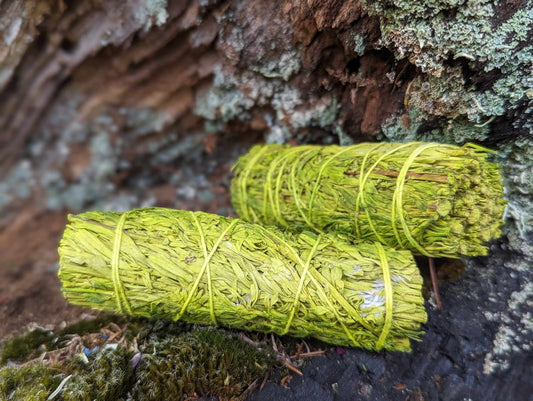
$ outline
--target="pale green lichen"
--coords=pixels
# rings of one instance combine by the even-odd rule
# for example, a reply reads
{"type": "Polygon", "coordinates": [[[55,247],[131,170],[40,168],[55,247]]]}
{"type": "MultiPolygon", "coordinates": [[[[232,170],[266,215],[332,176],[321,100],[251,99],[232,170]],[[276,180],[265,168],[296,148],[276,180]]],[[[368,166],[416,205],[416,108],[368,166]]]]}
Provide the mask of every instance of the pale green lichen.
{"type": "Polygon", "coordinates": [[[307,109],[294,111],[291,116],[291,126],[296,129],[308,126],[331,126],[336,120],[339,109],[339,104],[335,98],[323,98],[312,107],[307,109]]]}
{"type": "Polygon", "coordinates": [[[354,43],[355,45],[353,50],[357,55],[361,55],[364,54],[366,46],[366,40],[364,35],[360,34],[355,34],[354,37],[354,43]]]}
{"type": "Polygon", "coordinates": [[[65,181],[61,173],[56,170],[52,170],[43,172],[40,179],[40,184],[46,190],[47,196],[47,206],[49,209],[56,210],[66,207],[75,210],[79,210],[87,203],[96,201],[111,193],[114,189],[111,179],[115,173],[118,161],[116,151],[111,142],[109,135],[103,131],[92,136],[90,140],[90,145],[91,161],[83,170],[79,179],[75,182],[69,183],[65,181]]]}
{"type": "MultiPolygon", "coordinates": [[[[379,17],[382,31],[381,44],[392,50],[398,58],[407,58],[423,72],[412,84],[406,100],[411,105],[426,113],[428,120],[436,115],[451,119],[460,119],[480,125],[491,123],[495,117],[524,114],[524,104],[532,102],[533,72],[530,67],[533,62],[533,49],[528,40],[532,36],[533,22],[533,0],[527,1],[505,19],[501,17],[494,2],[486,0],[461,0],[418,2],[410,0],[395,2],[384,0],[366,4],[370,13],[379,17]],[[460,70],[466,67],[470,70],[466,74],[460,70]],[[489,73],[494,74],[495,78],[490,78],[489,73]]],[[[532,133],[531,125],[521,119],[512,125],[517,129],[532,133]]],[[[530,106],[525,112],[533,114],[530,106]]]]}
{"type": "Polygon", "coordinates": [[[486,316],[490,321],[500,322],[500,325],[494,338],[492,350],[486,354],[484,362],[483,371],[486,375],[499,371],[508,369],[510,366],[510,361],[504,355],[514,352],[520,352],[529,353],[533,351],[533,343],[530,339],[533,334],[533,316],[531,312],[533,309],[533,283],[529,282],[524,284],[518,291],[513,292],[509,298],[507,311],[504,316],[494,316],[490,315],[486,316]],[[516,326],[510,324],[512,323],[516,324],[516,326]]]}
{"type": "Polygon", "coordinates": [[[147,32],[153,25],[160,26],[164,24],[167,20],[169,16],[167,9],[167,0],[144,0],[136,7],[134,7],[134,16],[137,21],[142,25],[144,32],[147,32]]]}
{"type": "Polygon", "coordinates": [[[407,127],[405,120],[399,116],[394,116],[388,119],[382,126],[378,139],[399,142],[421,141],[463,144],[472,141],[482,141],[489,137],[490,133],[490,129],[488,125],[476,125],[463,120],[443,119],[434,122],[435,128],[427,129],[425,125],[427,114],[414,107],[408,112],[408,120],[407,127]]]}
{"type": "MultiPolygon", "coordinates": [[[[237,117],[244,119],[248,116],[247,111],[254,106],[254,101],[260,101],[259,93],[252,93],[248,96],[243,93],[239,88],[237,77],[223,74],[221,67],[216,66],[213,81],[213,87],[201,95],[197,97],[194,112],[209,121],[219,121],[223,123],[237,117]]],[[[251,76],[248,81],[252,87],[255,86],[251,76]]]]}
{"type": "Polygon", "coordinates": [[[119,114],[125,116],[126,120],[125,129],[128,131],[128,135],[133,138],[138,137],[145,136],[152,133],[162,132],[165,127],[173,121],[172,116],[163,112],[148,108],[121,107],[117,110],[119,114]]]}
{"type": "Polygon", "coordinates": [[[268,78],[280,78],[286,81],[294,74],[300,70],[301,66],[299,57],[299,53],[295,50],[291,50],[282,54],[278,60],[274,60],[268,61],[257,67],[252,67],[252,70],[256,71],[268,78]]]}
{"type": "Polygon", "coordinates": [[[14,166],[4,181],[0,181],[0,210],[11,202],[18,198],[19,199],[27,199],[31,194],[31,186],[34,179],[34,174],[32,170],[30,161],[26,159],[23,159],[14,166]]]}
{"type": "Polygon", "coordinates": [[[224,128],[224,124],[233,119],[249,122],[253,108],[265,108],[263,116],[269,128],[269,132],[266,137],[268,143],[284,143],[291,138],[295,130],[310,127],[326,128],[331,131],[334,125],[339,108],[338,100],[332,94],[327,94],[310,104],[306,104],[298,89],[278,78],[268,79],[262,75],[247,71],[237,76],[224,71],[219,65],[215,70],[212,87],[197,98],[194,113],[206,119],[205,128],[207,132],[215,132],[224,128]]]}
{"type": "Polygon", "coordinates": [[[514,59],[509,59],[509,55],[516,55],[532,28],[533,14],[530,0],[504,22],[497,22],[496,6],[492,0],[463,0],[418,2],[413,0],[393,1],[384,0],[366,4],[371,13],[380,17],[383,43],[395,49],[398,56],[407,56],[424,71],[437,75],[443,70],[445,62],[450,58],[455,59],[461,58],[483,64],[485,72],[496,68],[508,68],[515,70],[512,66],[514,59]]]}
{"type": "MultiPolygon", "coordinates": [[[[27,158],[17,163],[0,183],[0,209],[20,199],[24,199],[42,191],[47,195],[40,199],[41,205],[51,210],[69,209],[78,210],[89,207],[107,210],[113,209],[125,211],[139,205],[152,206],[155,200],[148,194],[139,196],[139,191],[118,191],[115,182],[117,171],[125,172],[134,169],[136,160],[130,161],[122,157],[126,148],[133,142],[138,143],[138,156],[149,166],[171,163],[178,158],[192,159],[202,153],[202,140],[207,133],[197,132],[182,136],[175,133],[161,134],[174,120],[173,116],[147,108],[120,107],[117,114],[107,110],[83,124],[77,122],[76,113],[80,106],[80,97],[73,93],[68,102],[59,102],[52,107],[47,123],[29,142],[27,158]],[[88,149],[88,154],[79,156],[75,153],[81,146],[88,149]]],[[[154,180],[144,168],[132,185],[136,190],[144,190],[152,185],[154,180]]]]}
{"type": "Polygon", "coordinates": [[[500,147],[500,151],[497,157],[502,168],[506,190],[506,197],[508,200],[508,204],[506,208],[505,217],[508,222],[504,230],[511,247],[521,253],[533,260],[533,156],[533,140],[524,138],[504,144],[500,147]]]}

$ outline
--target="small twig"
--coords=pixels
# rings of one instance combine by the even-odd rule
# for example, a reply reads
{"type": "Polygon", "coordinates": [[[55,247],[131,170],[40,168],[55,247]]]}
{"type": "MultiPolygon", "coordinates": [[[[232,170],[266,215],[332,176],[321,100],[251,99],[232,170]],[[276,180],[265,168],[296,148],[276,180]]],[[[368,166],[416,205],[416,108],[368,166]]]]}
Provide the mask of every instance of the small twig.
{"type": "Polygon", "coordinates": [[[295,354],[291,356],[290,355],[290,359],[294,359],[299,358],[297,357],[301,354],[303,346],[304,344],[302,343],[304,342],[300,343],[295,354]]]}
{"type": "Polygon", "coordinates": [[[297,375],[303,376],[303,373],[298,369],[290,363],[290,360],[284,359],[282,359],[282,364],[287,367],[287,368],[293,372],[299,374],[297,375]]]}
{"type": "Polygon", "coordinates": [[[109,335],[110,334],[104,333],[108,335],[108,337],[106,340],[108,342],[110,342],[114,340],[122,334],[122,332],[114,332],[110,330],[105,330],[112,334],[109,335]]]}
{"type": "Polygon", "coordinates": [[[286,375],[288,376],[284,376],[280,381],[280,385],[287,387],[285,386],[287,386],[287,382],[291,379],[292,376],[290,375],[286,375]]]}
{"type": "Polygon", "coordinates": [[[122,328],[120,326],[113,322],[112,321],[109,325],[109,327],[113,328],[115,332],[123,333],[121,332],[123,331],[122,328]]]}
{"type": "Polygon", "coordinates": [[[438,310],[442,310],[442,306],[439,295],[438,288],[436,273],[434,262],[433,258],[429,257],[429,267],[431,278],[436,303],[438,310]]]}
{"type": "Polygon", "coordinates": [[[407,111],[409,108],[409,101],[408,96],[410,92],[411,86],[413,83],[415,79],[412,79],[408,84],[406,88],[406,90],[404,94],[404,99],[403,101],[404,107],[407,111]]]}
{"type": "Polygon", "coordinates": [[[47,399],[48,401],[53,400],[56,396],[60,394],[63,388],[66,383],[72,376],[72,374],[63,379],[53,393],[51,393],[47,399]]]}
{"type": "Polygon", "coordinates": [[[259,388],[259,391],[262,391],[266,383],[269,376],[269,372],[266,372],[266,373],[261,384],[259,388]]]}
{"type": "Polygon", "coordinates": [[[238,397],[232,398],[230,399],[232,400],[239,401],[243,401],[257,388],[258,384],[258,379],[257,379],[251,383],[238,397]]]}
{"type": "Polygon", "coordinates": [[[244,334],[243,333],[239,333],[238,338],[239,336],[239,339],[252,345],[257,347],[260,343],[254,341],[244,334]]]}
{"type": "Polygon", "coordinates": [[[271,333],[271,339],[273,348],[275,352],[279,354],[279,351],[275,340],[274,335],[275,334],[271,333]]]}
{"type": "Polygon", "coordinates": [[[291,359],[304,358],[309,358],[318,356],[322,356],[326,353],[325,352],[324,350],[318,350],[316,351],[301,353],[297,355],[296,354],[290,357],[291,359]]]}

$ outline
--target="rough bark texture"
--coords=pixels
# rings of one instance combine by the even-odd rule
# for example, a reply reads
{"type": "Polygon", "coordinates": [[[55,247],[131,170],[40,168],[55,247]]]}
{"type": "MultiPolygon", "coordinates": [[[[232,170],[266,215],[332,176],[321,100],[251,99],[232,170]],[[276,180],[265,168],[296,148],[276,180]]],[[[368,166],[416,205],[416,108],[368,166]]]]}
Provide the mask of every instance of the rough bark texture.
{"type": "Polygon", "coordinates": [[[73,320],[81,311],[64,304],[55,275],[56,247],[67,214],[92,208],[121,210],[150,205],[197,209],[231,215],[228,189],[231,163],[254,142],[341,143],[380,140],[433,140],[451,143],[475,141],[498,149],[507,188],[506,236],[496,243],[489,258],[467,260],[464,276],[441,282],[444,312],[436,311],[430,299],[427,335],[411,355],[375,354],[354,350],[314,360],[286,389],[273,381],[250,399],[374,399],[423,400],[443,399],[528,400],[531,393],[533,337],[533,198],[533,77],[532,73],[533,1],[428,1],[391,1],[359,2],[325,1],[149,0],[121,1],[5,0],[0,3],[0,298],[1,336],[20,330],[32,320],[42,324],[73,320]]]}

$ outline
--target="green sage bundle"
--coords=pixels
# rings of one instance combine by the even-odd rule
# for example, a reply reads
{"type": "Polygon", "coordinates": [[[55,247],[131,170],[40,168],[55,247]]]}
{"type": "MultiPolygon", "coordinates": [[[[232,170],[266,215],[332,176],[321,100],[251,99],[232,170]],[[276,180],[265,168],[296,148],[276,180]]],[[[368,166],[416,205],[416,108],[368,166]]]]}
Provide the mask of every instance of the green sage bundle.
{"type": "Polygon", "coordinates": [[[415,142],[406,144],[392,143],[364,143],[347,147],[310,145],[306,146],[260,145],[253,147],[249,153],[240,158],[234,168],[235,174],[231,189],[233,206],[241,218],[251,222],[288,227],[292,230],[314,229],[318,232],[337,231],[351,240],[376,241],[391,247],[410,250],[415,253],[432,257],[452,257],[486,255],[488,250],[484,243],[499,236],[504,206],[502,181],[498,165],[487,161],[487,149],[471,144],[460,147],[451,145],[415,142]]]}
{"type": "Polygon", "coordinates": [[[300,337],[310,336],[338,345],[405,351],[410,351],[410,339],[419,339],[420,325],[427,320],[421,293],[422,280],[410,252],[386,249],[379,244],[362,244],[355,246],[328,235],[305,233],[295,235],[230,218],[199,212],[180,211],[161,208],[135,209],[124,214],[109,212],[89,212],[78,215],[71,215],[59,247],[60,261],[59,276],[63,284],[62,291],[71,303],[100,310],[267,332],[300,337]]]}

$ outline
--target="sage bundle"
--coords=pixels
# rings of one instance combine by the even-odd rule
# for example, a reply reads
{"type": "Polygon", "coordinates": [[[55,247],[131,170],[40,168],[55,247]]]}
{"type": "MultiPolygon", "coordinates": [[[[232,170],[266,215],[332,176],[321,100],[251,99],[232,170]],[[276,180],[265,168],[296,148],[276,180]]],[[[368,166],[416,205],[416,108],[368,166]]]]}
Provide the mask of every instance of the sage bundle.
{"type": "Polygon", "coordinates": [[[64,295],[71,303],[90,308],[139,316],[161,318],[302,337],[311,336],[336,345],[403,351],[410,351],[410,340],[420,338],[420,325],[427,320],[421,293],[422,280],[410,252],[385,248],[379,244],[362,244],[355,246],[332,236],[306,232],[296,235],[230,218],[204,213],[155,208],[133,210],[122,214],[111,212],[89,212],[78,215],[71,215],[59,247],[60,263],[59,275],[64,295]]]}
{"type": "Polygon", "coordinates": [[[502,180],[498,165],[487,160],[487,149],[471,144],[460,147],[452,145],[413,142],[404,144],[396,143],[364,143],[347,147],[310,145],[292,147],[285,145],[256,145],[235,164],[231,190],[233,206],[241,218],[251,222],[288,227],[292,230],[313,229],[317,232],[334,231],[341,233],[349,240],[376,241],[391,247],[409,250],[416,254],[434,257],[451,257],[487,255],[486,242],[501,235],[500,229],[504,207],[502,180]]]}

